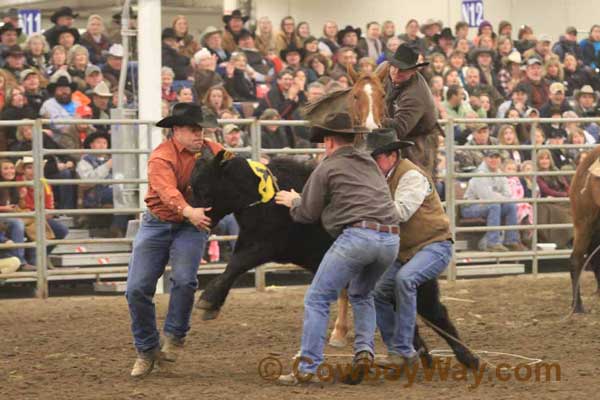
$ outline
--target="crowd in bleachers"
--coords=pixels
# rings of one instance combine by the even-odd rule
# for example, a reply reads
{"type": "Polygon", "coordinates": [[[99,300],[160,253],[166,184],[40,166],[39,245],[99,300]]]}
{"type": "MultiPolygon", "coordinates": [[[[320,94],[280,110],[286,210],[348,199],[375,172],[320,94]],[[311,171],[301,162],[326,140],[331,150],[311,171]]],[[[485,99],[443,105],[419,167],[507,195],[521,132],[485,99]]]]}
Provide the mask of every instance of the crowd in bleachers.
{"type": "MultiPolygon", "coordinates": [[[[353,84],[347,66],[359,71],[375,71],[403,42],[414,46],[430,65],[422,71],[430,86],[440,118],[471,118],[474,122],[455,126],[454,139],[457,144],[530,144],[532,136],[538,144],[591,144],[600,140],[600,129],[597,123],[516,124],[486,125],[476,120],[485,117],[600,117],[598,94],[600,87],[600,25],[594,25],[583,36],[577,28],[569,27],[555,40],[524,25],[515,31],[509,21],[501,21],[497,29],[485,20],[472,36],[467,23],[459,22],[453,27],[444,27],[442,22],[430,19],[421,23],[413,18],[401,27],[391,21],[367,23],[364,29],[328,20],[321,29],[289,16],[277,22],[264,15],[252,22],[238,10],[222,17],[223,26],[190,27],[186,16],[178,15],[162,33],[162,57],[161,86],[164,115],[174,102],[197,102],[219,118],[232,119],[252,116],[268,120],[303,119],[302,105],[327,93],[353,84]]],[[[110,109],[117,105],[117,86],[125,52],[121,40],[120,12],[107,21],[98,15],[90,15],[85,23],[70,7],[61,7],[51,15],[52,26],[41,33],[25,35],[19,25],[18,9],[4,10],[0,32],[0,119],[46,118],[109,119],[110,109]]],[[[45,126],[43,141],[46,148],[99,148],[110,146],[110,125],[90,124],[45,126]]],[[[110,156],[60,156],[46,156],[45,173],[46,178],[110,178],[113,169],[110,156]]],[[[79,187],[63,185],[50,188],[56,208],[103,207],[113,204],[110,186],[79,187]]],[[[309,147],[307,129],[300,127],[263,126],[261,134],[263,148],[309,147]]],[[[537,168],[547,170],[574,168],[586,153],[573,149],[540,151],[537,168]]],[[[32,127],[2,128],[0,150],[31,150],[32,127]]],[[[243,147],[250,142],[244,127],[232,124],[207,131],[207,137],[233,147],[243,147]]],[[[500,152],[501,169],[521,171],[531,168],[531,151],[512,150],[500,152]]],[[[471,150],[456,153],[456,170],[469,171],[484,166],[485,153],[471,150]]],[[[537,178],[543,196],[564,196],[568,191],[568,180],[554,177],[537,178]]],[[[128,62],[124,104],[135,109],[137,101],[136,61],[128,62]]],[[[0,189],[0,213],[15,209],[23,199],[17,191],[0,189]]],[[[511,195],[526,197],[532,186],[529,179],[512,179],[511,195]]],[[[2,180],[21,179],[23,175],[7,173],[22,159],[1,159],[2,180]]],[[[7,238],[22,240],[21,227],[8,224],[7,238]]],[[[444,176],[445,154],[441,151],[438,158],[438,176],[444,176]]],[[[524,204],[520,209],[519,222],[530,217],[531,213],[524,204]]],[[[123,221],[113,221],[114,232],[123,234],[123,221]]],[[[129,47],[132,61],[136,59],[135,37],[129,47]]],[[[59,237],[63,232],[51,223],[49,227],[59,237]]],[[[24,265],[29,263],[21,253],[14,252],[24,265]]],[[[132,11],[131,27],[135,28],[136,16],[132,11]]]]}

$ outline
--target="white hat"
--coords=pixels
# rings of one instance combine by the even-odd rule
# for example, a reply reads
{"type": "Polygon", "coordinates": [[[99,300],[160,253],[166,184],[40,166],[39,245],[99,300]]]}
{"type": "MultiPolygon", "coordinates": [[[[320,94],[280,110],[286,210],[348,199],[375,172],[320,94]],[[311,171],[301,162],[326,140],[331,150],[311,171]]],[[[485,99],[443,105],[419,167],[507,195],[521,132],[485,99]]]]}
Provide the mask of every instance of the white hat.
{"type": "Polygon", "coordinates": [[[224,126],[223,133],[226,135],[234,131],[241,131],[241,130],[237,125],[233,124],[228,124],[224,126]]]}
{"type": "Polygon", "coordinates": [[[124,52],[123,47],[122,45],[117,43],[118,44],[114,44],[109,48],[108,55],[111,56],[121,58],[123,57],[124,52]]]}
{"type": "Polygon", "coordinates": [[[210,52],[207,48],[202,48],[202,49],[196,52],[193,57],[194,62],[197,63],[203,59],[208,58],[209,58],[212,56],[210,52]]]}
{"type": "Polygon", "coordinates": [[[92,94],[95,95],[102,97],[112,97],[113,95],[110,91],[107,85],[104,81],[102,81],[96,85],[93,90],[92,94]]]}

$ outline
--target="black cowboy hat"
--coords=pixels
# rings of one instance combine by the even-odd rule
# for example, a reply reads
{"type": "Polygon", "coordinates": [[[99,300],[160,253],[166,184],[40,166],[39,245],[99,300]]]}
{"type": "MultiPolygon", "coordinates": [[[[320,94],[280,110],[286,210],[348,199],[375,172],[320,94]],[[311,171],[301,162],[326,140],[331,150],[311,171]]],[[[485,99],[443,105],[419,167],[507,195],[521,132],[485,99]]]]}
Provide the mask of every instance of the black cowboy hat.
{"type": "Polygon", "coordinates": [[[171,128],[175,126],[198,126],[204,128],[216,128],[219,126],[216,118],[212,113],[203,113],[201,106],[193,103],[176,103],[172,109],[171,115],[157,122],[156,126],[164,128],[171,128]]]}
{"type": "Polygon", "coordinates": [[[401,70],[409,70],[414,69],[420,67],[429,65],[429,62],[418,63],[419,54],[417,50],[413,47],[405,43],[403,43],[397,48],[396,52],[392,55],[387,56],[388,62],[395,67],[401,70]]]}
{"type": "Polygon", "coordinates": [[[79,14],[75,13],[73,13],[73,10],[69,7],[61,7],[52,14],[51,19],[50,17],[51,22],[56,23],[59,17],[68,16],[72,17],[73,18],[77,18],[79,14]]]}
{"type": "Polygon", "coordinates": [[[3,53],[2,54],[4,58],[5,58],[12,55],[20,55],[24,56],[25,54],[22,48],[18,45],[14,45],[5,49],[3,53]]]}
{"type": "Polygon", "coordinates": [[[311,134],[310,141],[313,143],[318,143],[322,142],[325,136],[329,136],[343,134],[353,135],[361,133],[366,133],[370,131],[365,127],[358,127],[354,126],[350,114],[343,112],[338,113],[332,113],[327,115],[322,123],[313,123],[311,127],[311,134]]]}
{"type": "Polygon", "coordinates": [[[300,55],[301,61],[303,60],[306,54],[305,48],[301,48],[297,47],[295,43],[291,43],[287,48],[280,51],[280,57],[284,62],[288,53],[296,52],[300,55]]]}
{"type": "Polygon", "coordinates": [[[93,143],[96,139],[101,138],[102,138],[106,139],[108,143],[108,147],[110,148],[111,142],[111,137],[108,133],[100,131],[97,131],[92,133],[88,135],[84,141],[83,146],[84,148],[89,149],[91,148],[91,143],[93,143]]]}
{"type": "Polygon", "coordinates": [[[360,38],[362,33],[362,31],[359,27],[355,28],[350,25],[348,25],[343,29],[338,32],[336,37],[339,44],[342,45],[345,34],[352,32],[356,33],[357,37],[360,38]]]}
{"type": "Polygon", "coordinates": [[[47,91],[52,94],[58,86],[59,87],[70,87],[72,92],[73,91],[77,90],[78,86],[75,82],[72,81],[69,77],[65,75],[60,75],[56,80],[52,82],[52,80],[47,86],[47,91]]]}
{"type": "Polygon", "coordinates": [[[14,31],[18,34],[16,35],[19,36],[21,34],[22,30],[21,28],[16,27],[11,23],[6,23],[1,27],[0,28],[0,35],[4,34],[5,32],[14,31]]]}
{"type": "Polygon", "coordinates": [[[238,9],[234,9],[230,15],[225,15],[221,18],[225,24],[228,24],[231,19],[236,18],[242,19],[244,23],[248,21],[250,17],[246,16],[242,16],[241,11],[238,9]]]}
{"type": "Polygon", "coordinates": [[[450,28],[446,27],[447,28],[443,28],[441,32],[434,35],[433,37],[433,41],[437,44],[439,43],[439,39],[444,38],[451,40],[455,40],[455,38],[452,33],[452,31],[450,28]]]}
{"type": "Polygon", "coordinates": [[[58,40],[61,34],[65,33],[69,33],[73,36],[75,40],[74,41],[75,43],[79,43],[80,36],[79,31],[75,28],[63,26],[59,26],[54,30],[53,35],[52,35],[55,42],[58,42],[58,40]]]}
{"type": "Polygon", "coordinates": [[[395,130],[390,128],[381,128],[374,130],[366,136],[366,151],[370,153],[374,157],[380,154],[408,147],[415,144],[411,141],[398,140],[397,135],[395,130]]]}

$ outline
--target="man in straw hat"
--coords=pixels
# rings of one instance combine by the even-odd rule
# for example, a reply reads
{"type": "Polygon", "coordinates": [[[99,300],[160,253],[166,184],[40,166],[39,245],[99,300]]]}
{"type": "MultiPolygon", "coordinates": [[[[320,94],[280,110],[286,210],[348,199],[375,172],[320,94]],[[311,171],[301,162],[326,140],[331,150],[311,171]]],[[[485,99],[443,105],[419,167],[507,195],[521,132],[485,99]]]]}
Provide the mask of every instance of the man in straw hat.
{"type": "Polygon", "coordinates": [[[383,365],[411,365],[419,358],[413,345],[417,308],[417,288],[426,281],[436,278],[446,267],[452,255],[452,237],[448,220],[432,179],[430,175],[410,161],[400,156],[400,149],[411,146],[411,142],[398,140],[393,129],[380,129],[366,136],[366,146],[387,180],[396,209],[400,215],[400,248],[395,262],[390,265],[375,287],[374,295],[377,312],[377,324],[388,350],[388,356],[383,365]]]}
{"type": "Polygon", "coordinates": [[[304,304],[305,308],[303,332],[298,370],[279,379],[282,384],[292,385],[316,380],[315,374],[323,358],[330,303],[337,299],[342,289],[348,287],[349,299],[353,309],[356,331],[353,366],[358,373],[345,383],[360,383],[366,369],[372,364],[374,357],[375,310],[371,292],[382,271],[391,265],[397,254],[399,246],[398,229],[399,218],[384,178],[372,158],[352,145],[355,134],[367,132],[365,128],[353,126],[350,115],[346,113],[335,113],[327,116],[322,125],[313,125],[311,132],[311,142],[325,142],[326,157],[313,172],[306,183],[302,195],[295,192],[281,191],[276,194],[276,203],[289,207],[292,220],[302,223],[315,223],[321,221],[326,231],[336,240],[325,255],[305,296],[304,304]]]}
{"type": "Polygon", "coordinates": [[[192,194],[188,183],[197,158],[210,160],[222,149],[221,145],[204,139],[205,128],[214,128],[218,126],[214,116],[203,113],[199,105],[191,103],[178,103],[173,106],[172,114],[158,122],[157,126],[171,129],[170,137],[151,153],[148,163],[148,192],[145,199],[148,209],[143,215],[140,229],[135,239],[129,265],[126,295],[128,301],[135,347],[138,354],[131,373],[131,377],[143,377],[151,372],[156,362],[160,362],[163,367],[171,365],[182,355],[185,338],[189,328],[190,317],[197,283],[197,272],[208,237],[211,221],[206,214],[208,209],[191,207],[190,203],[192,194]],[[172,268],[169,306],[163,330],[163,346],[161,351],[159,331],[156,326],[155,308],[152,300],[158,280],[170,259],[172,268]]]}
{"type": "Polygon", "coordinates": [[[432,174],[434,168],[438,139],[438,135],[444,133],[437,122],[436,108],[432,94],[426,80],[419,71],[420,68],[429,64],[428,62],[420,62],[417,50],[403,43],[398,48],[394,54],[389,56],[385,64],[389,71],[384,81],[387,118],[383,120],[383,126],[395,129],[398,139],[412,140],[416,145],[403,150],[403,156],[432,174]]]}

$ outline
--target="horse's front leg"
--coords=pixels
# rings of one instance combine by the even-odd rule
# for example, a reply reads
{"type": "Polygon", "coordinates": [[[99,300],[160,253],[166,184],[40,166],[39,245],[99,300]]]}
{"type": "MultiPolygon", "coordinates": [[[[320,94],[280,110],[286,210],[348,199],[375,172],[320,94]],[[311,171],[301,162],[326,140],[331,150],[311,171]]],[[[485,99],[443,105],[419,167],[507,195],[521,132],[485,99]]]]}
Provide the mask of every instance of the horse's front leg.
{"type": "Polygon", "coordinates": [[[338,311],[336,321],[332,332],[330,337],[329,344],[334,347],[339,348],[345,347],[347,344],[347,336],[349,329],[348,317],[349,301],[347,291],[347,289],[343,289],[341,292],[337,303],[338,307],[338,311]]]}

